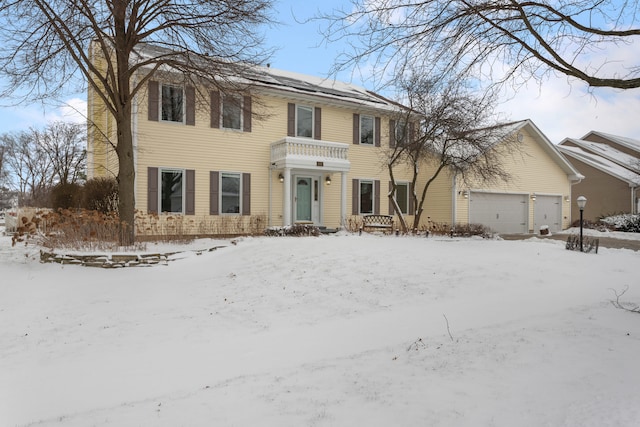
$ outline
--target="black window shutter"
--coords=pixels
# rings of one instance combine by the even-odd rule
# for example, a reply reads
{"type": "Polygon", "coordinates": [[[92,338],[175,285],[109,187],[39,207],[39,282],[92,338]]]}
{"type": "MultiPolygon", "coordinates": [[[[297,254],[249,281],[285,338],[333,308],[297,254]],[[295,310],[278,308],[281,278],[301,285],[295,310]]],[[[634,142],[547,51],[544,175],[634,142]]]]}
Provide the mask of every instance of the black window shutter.
{"type": "Polygon", "coordinates": [[[242,215],[251,215],[251,208],[250,204],[251,200],[251,173],[243,173],[242,176],[242,215]]]}
{"type": "Polygon", "coordinates": [[[395,138],[396,134],[395,129],[395,120],[390,120],[389,123],[389,147],[394,149],[395,145],[395,138]]]}
{"type": "Polygon", "coordinates": [[[288,103],[287,116],[287,136],[295,136],[295,112],[296,106],[292,103],[288,103]]]}
{"type": "Polygon", "coordinates": [[[321,140],[321,108],[319,107],[315,107],[314,118],[314,139],[317,140],[321,140]]]}
{"type": "Polygon", "coordinates": [[[353,144],[359,144],[360,142],[360,115],[354,112],[353,117],[353,144]]]}
{"type": "Polygon", "coordinates": [[[195,88],[189,85],[185,87],[186,109],[186,117],[185,119],[186,125],[195,126],[195,88]]]}
{"type": "Polygon", "coordinates": [[[187,215],[195,215],[195,170],[186,170],[186,190],[185,213],[187,215]]]}
{"type": "Polygon", "coordinates": [[[375,179],[374,184],[374,214],[379,215],[380,213],[380,181],[375,179]]]}
{"type": "Polygon", "coordinates": [[[376,147],[380,147],[381,146],[381,142],[380,125],[381,121],[380,117],[375,117],[374,126],[374,143],[376,147]]]}
{"type": "Polygon", "coordinates": [[[352,215],[358,215],[359,213],[359,180],[357,179],[353,179],[352,182],[352,215]]]}
{"type": "Polygon", "coordinates": [[[220,91],[210,91],[210,128],[220,128],[220,91]]]}
{"type": "Polygon", "coordinates": [[[151,80],[148,83],[148,120],[153,121],[159,121],[159,82],[151,80]]]}
{"type": "Polygon", "coordinates": [[[210,174],[210,215],[219,215],[219,171],[211,171],[210,174]]]}
{"type": "Polygon", "coordinates": [[[243,101],[243,132],[251,132],[252,128],[252,98],[249,96],[244,96],[243,101]]]}
{"type": "Polygon", "coordinates": [[[152,167],[148,167],[148,192],[147,197],[148,213],[158,213],[158,168],[152,167]]]}

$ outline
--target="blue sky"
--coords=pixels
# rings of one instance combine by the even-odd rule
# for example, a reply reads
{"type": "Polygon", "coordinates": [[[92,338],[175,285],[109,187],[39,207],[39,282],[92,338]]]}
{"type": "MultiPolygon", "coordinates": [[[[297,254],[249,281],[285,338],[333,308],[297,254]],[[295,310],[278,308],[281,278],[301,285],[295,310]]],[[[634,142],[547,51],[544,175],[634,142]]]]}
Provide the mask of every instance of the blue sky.
{"type": "MultiPolygon", "coordinates": [[[[503,116],[510,120],[531,119],[552,142],[556,143],[567,137],[581,137],[589,131],[594,130],[640,139],[640,120],[636,119],[640,111],[640,89],[621,91],[609,89],[597,89],[590,93],[581,81],[568,81],[563,75],[556,78],[550,78],[541,85],[534,82],[505,95],[505,101],[499,108],[503,116]]],[[[300,73],[323,77],[328,75],[336,55],[348,46],[335,44],[327,46],[318,31],[319,23],[313,21],[305,22],[317,12],[330,12],[333,8],[349,7],[349,0],[326,0],[316,3],[298,0],[276,0],[274,17],[282,24],[269,30],[267,36],[267,45],[280,48],[270,61],[272,67],[300,73]]],[[[38,105],[10,107],[0,107],[0,133],[25,129],[31,126],[42,126],[49,120],[74,119],[74,110],[83,108],[85,94],[70,94],[66,101],[73,107],[57,108],[38,105]]],[[[631,45],[628,54],[640,58],[640,46],[631,45]]],[[[355,77],[353,82],[374,90],[373,84],[355,77]]],[[[337,76],[342,80],[351,80],[351,73],[346,72],[337,76]]]]}

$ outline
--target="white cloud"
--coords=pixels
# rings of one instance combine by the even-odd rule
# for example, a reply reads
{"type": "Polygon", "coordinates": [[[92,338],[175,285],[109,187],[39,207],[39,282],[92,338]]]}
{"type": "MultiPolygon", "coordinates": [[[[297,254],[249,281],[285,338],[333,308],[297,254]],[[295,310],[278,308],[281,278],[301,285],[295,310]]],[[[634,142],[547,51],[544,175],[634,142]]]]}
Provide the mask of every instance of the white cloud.
{"type": "Polygon", "coordinates": [[[540,84],[533,82],[518,89],[509,100],[500,106],[499,110],[514,120],[531,119],[552,142],[557,143],[567,137],[582,137],[591,130],[595,130],[633,138],[640,138],[640,122],[637,118],[637,113],[640,109],[640,90],[617,90],[606,88],[588,89],[584,83],[578,81],[568,82],[564,76],[546,80],[540,84]]]}
{"type": "Polygon", "coordinates": [[[86,122],[87,106],[87,101],[76,97],[68,100],[62,104],[55,110],[46,115],[46,122],[55,121],[61,121],[77,123],[82,123],[86,122]]]}

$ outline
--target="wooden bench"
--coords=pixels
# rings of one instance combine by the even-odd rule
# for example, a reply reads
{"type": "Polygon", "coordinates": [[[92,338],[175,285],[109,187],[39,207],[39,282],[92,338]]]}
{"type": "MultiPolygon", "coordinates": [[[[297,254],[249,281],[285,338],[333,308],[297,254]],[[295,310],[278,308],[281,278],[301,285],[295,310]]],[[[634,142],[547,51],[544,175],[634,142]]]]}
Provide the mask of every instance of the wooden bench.
{"type": "Polygon", "coordinates": [[[392,234],[394,229],[394,225],[393,216],[389,215],[384,215],[368,214],[363,216],[362,222],[362,226],[360,229],[360,235],[364,229],[364,231],[375,230],[381,230],[386,233],[387,232],[392,234]]]}

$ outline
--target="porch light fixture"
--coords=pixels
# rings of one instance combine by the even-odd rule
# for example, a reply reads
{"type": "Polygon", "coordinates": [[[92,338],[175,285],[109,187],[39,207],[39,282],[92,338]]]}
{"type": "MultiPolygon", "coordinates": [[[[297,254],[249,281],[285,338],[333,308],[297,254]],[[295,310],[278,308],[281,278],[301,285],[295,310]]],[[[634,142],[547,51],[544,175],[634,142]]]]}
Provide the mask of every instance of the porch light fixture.
{"type": "Polygon", "coordinates": [[[282,173],[280,173],[278,177],[280,182],[283,183],[284,181],[284,177],[282,173]]]}
{"type": "Polygon", "coordinates": [[[536,194],[534,193],[530,195],[531,199],[531,200],[535,202],[536,200],[536,194]]]}
{"type": "Polygon", "coordinates": [[[328,174],[325,179],[326,186],[327,185],[331,185],[331,178],[328,174]]]}
{"type": "Polygon", "coordinates": [[[564,199],[565,202],[569,202],[570,200],[570,196],[565,196],[564,199]]]}
{"type": "Polygon", "coordinates": [[[579,208],[580,212],[580,251],[583,252],[583,212],[586,205],[587,199],[585,196],[579,196],[577,199],[577,204],[579,208]]]}

